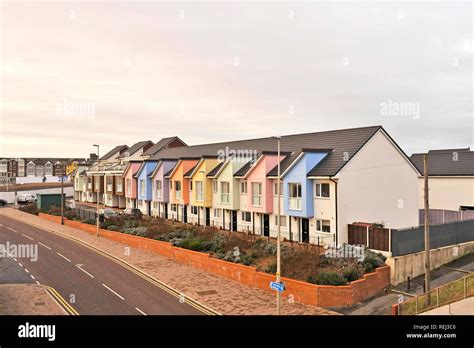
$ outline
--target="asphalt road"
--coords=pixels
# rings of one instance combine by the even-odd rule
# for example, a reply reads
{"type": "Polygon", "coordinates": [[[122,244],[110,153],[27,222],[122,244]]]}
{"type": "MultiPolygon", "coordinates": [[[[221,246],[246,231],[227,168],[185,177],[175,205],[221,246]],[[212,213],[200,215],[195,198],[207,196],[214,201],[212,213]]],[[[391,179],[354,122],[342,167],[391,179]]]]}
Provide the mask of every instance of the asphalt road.
{"type": "Polygon", "coordinates": [[[26,244],[37,245],[38,255],[37,260],[30,258],[1,258],[0,267],[0,283],[38,283],[50,286],[57,290],[71,305],[81,315],[203,315],[201,311],[182,301],[126,268],[102,255],[80,244],[68,239],[10,218],[0,216],[0,244],[26,244]]]}

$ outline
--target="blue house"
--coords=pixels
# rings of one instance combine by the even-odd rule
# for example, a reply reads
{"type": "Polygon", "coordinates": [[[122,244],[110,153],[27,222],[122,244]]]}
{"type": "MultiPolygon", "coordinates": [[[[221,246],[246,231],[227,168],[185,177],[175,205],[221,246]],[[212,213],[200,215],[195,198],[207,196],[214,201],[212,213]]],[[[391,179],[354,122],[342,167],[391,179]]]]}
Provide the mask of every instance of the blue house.
{"type": "Polygon", "coordinates": [[[145,160],[140,167],[134,176],[137,180],[137,200],[138,202],[137,207],[145,214],[151,216],[151,205],[153,197],[152,196],[153,191],[152,182],[151,178],[149,178],[149,174],[151,174],[157,165],[158,161],[154,160],[145,160]]]}
{"type": "Polygon", "coordinates": [[[282,174],[283,198],[283,204],[284,214],[291,217],[295,217],[299,219],[299,234],[300,232],[302,242],[309,241],[309,218],[314,217],[313,182],[307,178],[307,174],[333,150],[327,149],[303,149],[298,156],[282,174]]]}

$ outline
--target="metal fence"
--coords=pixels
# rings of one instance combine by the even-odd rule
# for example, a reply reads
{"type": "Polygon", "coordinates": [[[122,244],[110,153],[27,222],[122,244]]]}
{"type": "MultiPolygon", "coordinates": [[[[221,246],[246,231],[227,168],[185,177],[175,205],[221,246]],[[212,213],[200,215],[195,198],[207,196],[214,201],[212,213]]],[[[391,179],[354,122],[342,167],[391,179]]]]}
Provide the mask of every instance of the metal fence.
{"type": "Polygon", "coordinates": [[[96,219],[96,211],[94,211],[86,209],[80,209],[76,208],[75,210],[74,208],[75,213],[83,220],[92,219],[96,219]]]}
{"type": "MultiPolygon", "coordinates": [[[[440,209],[429,209],[429,213],[428,213],[430,224],[435,225],[461,221],[474,220],[474,211],[472,210],[457,211],[440,209]]],[[[424,209],[419,209],[419,224],[422,225],[424,224],[424,209]]]]}
{"type": "MultiPolygon", "coordinates": [[[[430,225],[430,245],[431,249],[434,249],[467,242],[474,241],[474,220],[470,220],[437,225],[430,225]]],[[[417,226],[419,227],[406,229],[392,230],[391,233],[391,248],[392,256],[399,256],[424,251],[424,226],[417,226]]]]}
{"type": "Polygon", "coordinates": [[[470,274],[470,275],[452,282],[445,284],[428,292],[416,296],[398,304],[398,315],[415,315],[461,300],[474,296],[474,274],[470,274]]]}

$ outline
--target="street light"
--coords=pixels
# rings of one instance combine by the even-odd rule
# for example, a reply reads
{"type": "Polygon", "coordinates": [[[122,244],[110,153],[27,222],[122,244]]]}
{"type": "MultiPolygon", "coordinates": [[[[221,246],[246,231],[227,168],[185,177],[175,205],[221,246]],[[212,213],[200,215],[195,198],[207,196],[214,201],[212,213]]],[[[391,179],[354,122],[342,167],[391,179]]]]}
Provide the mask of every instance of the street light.
{"type": "MultiPolygon", "coordinates": [[[[281,137],[276,135],[276,138],[278,143],[277,158],[277,197],[278,195],[277,204],[277,219],[278,223],[277,230],[277,263],[276,280],[277,284],[281,282],[281,224],[281,209],[280,205],[281,195],[280,183],[281,179],[280,166],[280,149],[281,137]]],[[[280,291],[277,291],[277,315],[281,315],[281,295],[280,291]]]]}
{"type": "Polygon", "coordinates": [[[63,162],[60,162],[61,166],[61,225],[64,225],[64,181],[63,183],[64,177],[64,172],[63,168],[64,166],[63,162]]]}
{"type": "MultiPolygon", "coordinates": [[[[97,222],[96,220],[97,226],[96,234],[98,238],[99,236],[99,229],[100,225],[99,220],[99,202],[100,184],[100,179],[99,181],[99,189],[96,195],[96,199],[97,203],[96,206],[96,210],[97,218],[96,216],[97,222]]],[[[97,177],[99,180],[99,166],[100,162],[99,157],[100,159],[99,150],[100,146],[96,144],[92,145],[95,147],[97,147],[97,177]]]]}
{"type": "Polygon", "coordinates": [[[207,227],[207,221],[206,216],[207,218],[206,207],[206,173],[203,169],[198,172],[203,174],[203,212],[204,222],[204,226],[207,227]]]}

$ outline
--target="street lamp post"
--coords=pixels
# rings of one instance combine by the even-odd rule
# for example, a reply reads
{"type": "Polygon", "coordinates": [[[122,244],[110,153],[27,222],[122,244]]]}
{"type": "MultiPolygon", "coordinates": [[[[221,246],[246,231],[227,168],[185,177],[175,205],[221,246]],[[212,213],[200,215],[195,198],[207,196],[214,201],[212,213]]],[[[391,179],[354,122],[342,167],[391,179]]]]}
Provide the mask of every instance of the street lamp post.
{"type": "MultiPolygon", "coordinates": [[[[276,280],[277,284],[281,282],[281,224],[281,192],[280,183],[281,179],[280,166],[280,149],[281,137],[277,136],[278,145],[277,156],[277,163],[278,161],[277,168],[277,197],[278,195],[277,204],[277,218],[278,222],[277,231],[277,263],[276,280]]],[[[281,315],[281,293],[277,290],[277,315],[281,315]]]]}
{"type": "Polygon", "coordinates": [[[64,181],[64,169],[63,171],[64,165],[62,161],[61,163],[61,224],[64,225],[64,187],[63,183],[64,185],[63,179],[64,181]]]}
{"type": "Polygon", "coordinates": [[[99,150],[100,146],[96,144],[95,144],[92,146],[97,147],[97,176],[99,183],[99,189],[96,195],[96,203],[97,201],[96,207],[97,221],[96,219],[97,227],[96,234],[98,238],[99,236],[99,230],[100,226],[99,217],[99,202],[100,184],[99,175],[100,163],[100,159],[99,161],[100,156],[100,152],[99,150]]]}

